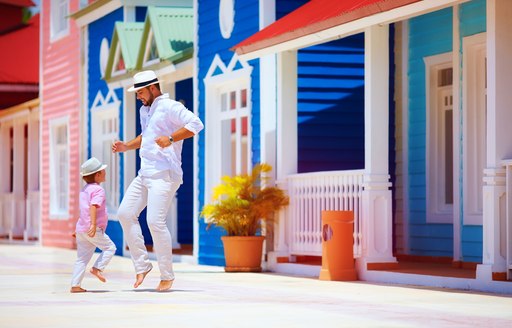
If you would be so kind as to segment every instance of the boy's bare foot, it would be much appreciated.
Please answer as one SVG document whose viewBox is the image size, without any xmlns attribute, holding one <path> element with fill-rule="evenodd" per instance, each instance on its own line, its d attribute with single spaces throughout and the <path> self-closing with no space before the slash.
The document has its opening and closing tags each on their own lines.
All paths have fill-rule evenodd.
<svg viewBox="0 0 512 328">
<path fill-rule="evenodd" d="M 106 282 L 106 279 L 102 274 L 101 270 L 98 269 L 94 267 L 93 266 L 90 270 L 90 273 L 97 277 L 101 282 Z"/>
<path fill-rule="evenodd" d="M 161 280 L 157 288 L 155 289 L 159 292 L 161 292 L 166 291 L 171 289 L 172 285 L 174 280 Z"/>
<path fill-rule="evenodd" d="M 82 288 L 79 286 L 73 286 L 72 288 L 71 286 L 70 292 L 73 293 L 78 293 L 87 292 L 87 290 Z"/>
<path fill-rule="evenodd" d="M 152 266 L 150 269 L 145 272 L 138 274 L 136 274 L 136 282 L 134 284 L 134 288 L 136 288 L 141 285 L 144 280 L 146 275 L 152 270 Z"/>
</svg>

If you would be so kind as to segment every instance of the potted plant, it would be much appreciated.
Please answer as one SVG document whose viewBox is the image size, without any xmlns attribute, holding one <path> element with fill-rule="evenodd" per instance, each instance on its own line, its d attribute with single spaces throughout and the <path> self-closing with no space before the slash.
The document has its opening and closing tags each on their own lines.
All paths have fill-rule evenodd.
<svg viewBox="0 0 512 328">
<path fill-rule="evenodd" d="M 266 174 L 272 170 L 271 166 L 263 162 L 254 166 L 250 174 L 245 174 L 233 176 L 226 176 L 222 178 L 222 183 L 215 187 L 213 191 L 212 202 L 203 207 L 201 214 L 209 228 L 213 225 L 221 227 L 227 232 L 227 236 L 221 237 L 223 243 L 226 263 L 225 271 L 230 272 L 236 271 L 249 272 L 257 272 L 261 270 L 262 245 L 265 237 L 260 235 L 262 224 L 266 220 L 266 227 L 271 227 L 274 212 L 289 204 L 289 199 L 282 189 L 275 186 L 267 186 L 266 183 L 269 178 Z M 248 252 L 252 252 L 251 258 Z"/>
</svg>

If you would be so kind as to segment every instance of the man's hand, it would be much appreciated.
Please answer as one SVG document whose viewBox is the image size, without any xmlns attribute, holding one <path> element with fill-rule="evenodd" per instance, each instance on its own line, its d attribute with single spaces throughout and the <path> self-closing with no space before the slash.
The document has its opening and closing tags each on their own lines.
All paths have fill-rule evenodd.
<svg viewBox="0 0 512 328">
<path fill-rule="evenodd" d="M 160 136 L 155 139 L 155 141 L 158 145 L 159 146 L 163 148 L 167 147 L 171 145 L 171 143 L 168 136 Z"/>
<path fill-rule="evenodd" d="M 122 141 L 116 140 L 118 141 L 114 141 L 112 145 L 112 151 L 113 153 L 120 152 L 124 152 L 128 149 L 124 142 Z"/>
</svg>

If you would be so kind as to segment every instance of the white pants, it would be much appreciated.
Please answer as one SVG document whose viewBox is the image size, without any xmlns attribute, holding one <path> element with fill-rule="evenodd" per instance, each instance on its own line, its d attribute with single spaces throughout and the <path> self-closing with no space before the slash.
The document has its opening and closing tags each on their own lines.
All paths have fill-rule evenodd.
<svg viewBox="0 0 512 328">
<path fill-rule="evenodd" d="M 170 171 L 163 171 L 151 177 L 145 177 L 137 176 L 130 184 L 123 198 L 118 211 L 118 217 L 123 229 L 124 234 L 134 265 L 137 274 L 143 273 L 148 271 L 152 268 L 145 245 L 142 232 L 138 218 L 142 210 L 147 206 L 146 218 L 149 229 L 153 240 L 154 248 L 160 270 L 161 280 L 174 280 L 174 274 L 172 262 L 172 243 L 171 236 L 166 224 L 167 214 L 175 194 L 181 183 L 172 182 L 170 176 Z"/>
<path fill-rule="evenodd" d="M 102 251 L 98 257 L 93 267 L 97 268 L 98 270 L 103 271 L 112 258 L 116 251 L 116 247 L 108 235 L 99 228 L 97 228 L 95 236 L 93 237 L 88 236 L 87 232 L 76 233 L 77 251 L 77 259 L 74 267 L 71 286 L 80 286 L 84 276 L 87 265 L 91 259 L 96 248 L 98 248 Z"/>
</svg>

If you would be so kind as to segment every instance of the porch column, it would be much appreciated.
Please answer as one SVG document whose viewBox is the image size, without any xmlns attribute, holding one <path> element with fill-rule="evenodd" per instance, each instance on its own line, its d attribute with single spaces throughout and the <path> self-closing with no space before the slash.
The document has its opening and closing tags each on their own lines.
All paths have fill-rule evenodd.
<svg viewBox="0 0 512 328">
<path fill-rule="evenodd" d="M 27 155 L 27 181 L 26 208 L 25 212 L 26 216 L 26 223 L 24 235 L 24 240 L 26 241 L 30 239 L 39 239 L 39 228 L 40 224 L 39 205 L 39 151 L 40 147 L 39 126 L 39 107 L 31 108 L 28 117 L 28 125 L 27 148 L 26 157 Z"/>
<path fill-rule="evenodd" d="M 388 127 L 389 121 L 389 25 L 383 26 L 373 26 L 365 30 L 365 167 L 362 216 L 363 226 L 363 244 L 362 255 L 358 264 L 360 269 L 364 270 L 374 268 L 385 263 L 392 266 L 397 263 L 392 254 L 392 195 L 390 189 L 388 161 L 389 155 L 388 147 L 389 137 Z"/>
<path fill-rule="evenodd" d="M 510 220 L 507 224 L 505 205 L 506 201 L 505 188 L 505 171 L 501 164 L 501 160 L 512 159 L 512 141 L 510 135 L 510 123 L 512 119 L 512 94 L 509 89 L 512 82 L 512 63 L 509 58 L 512 53 L 512 36 L 510 32 L 512 25 L 510 18 L 512 14 L 512 1 L 500 0 L 487 0 L 487 7 L 487 132 L 486 143 L 487 148 L 486 165 L 484 172 L 483 203 L 483 255 L 482 264 L 477 266 L 477 279 L 488 280 L 494 278 L 505 278 L 507 269 L 506 260 L 507 226 L 510 226 Z"/>
<path fill-rule="evenodd" d="M 260 77 L 259 81 L 260 87 L 260 129 L 261 161 L 270 165 L 275 169 L 272 172 L 272 182 L 275 181 L 277 167 L 276 152 L 277 116 L 277 55 L 275 54 L 269 54 L 259 58 L 260 70 Z M 276 7 L 275 0 L 259 0 L 259 29 L 261 30 L 274 22 L 276 18 Z"/>
<path fill-rule="evenodd" d="M 12 220 L 10 238 L 23 236 L 25 228 L 25 202 L 26 198 L 25 191 L 26 176 L 25 174 L 27 161 L 25 161 L 26 151 L 25 133 L 28 133 L 28 126 L 25 131 L 25 125 L 27 122 L 25 118 L 16 120 L 14 120 L 13 141 L 13 161 L 14 165 L 13 170 L 13 188 L 12 192 L 13 198 L 13 203 L 15 216 Z M 21 112 L 28 118 L 28 111 Z"/>
<path fill-rule="evenodd" d="M 279 187 L 287 191 L 286 179 L 288 175 L 297 173 L 297 163 L 298 159 L 297 140 L 297 51 L 286 51 L 277 54 L 277 125 L 276 142 L 277 146 L 276 165 L 276 180 Z M 288 215 L 287 207 L 278 213 L 279 217 L 275 226 L 275 231 L 274 252 L 269 255 L 269 266 L 276 262 L 278 257 L 288 257 L 288 244 L 285 238 L 288 227 L 288 222 L 294 219 Z"/>
</svg>

